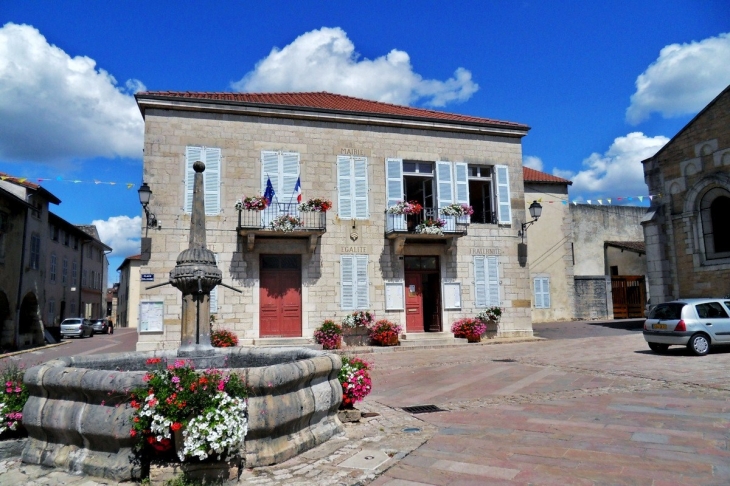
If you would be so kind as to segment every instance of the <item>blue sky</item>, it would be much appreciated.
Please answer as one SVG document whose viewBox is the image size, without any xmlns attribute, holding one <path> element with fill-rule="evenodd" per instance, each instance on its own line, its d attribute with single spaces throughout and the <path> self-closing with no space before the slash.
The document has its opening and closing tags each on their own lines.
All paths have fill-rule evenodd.
<svg viewBox="0 0 730 486">
<path fill-rule="evenodd" d="M 142 179 L 142 121 L 132 96 L 137 90 L 206 91 L 329 91 L 391 102 L 524 123 L 533 128 L 522 141 L 525 165 L 573 180 L 570 199 L 580 201 L 647 195 L 639 161 L 652 155 L 730 82 L 730 8 L 725 1 L 538 2 L 498 1 L 245 2 L 239 1 L 197 2 L 184 1 L 54 2 L 4 0 L 0 12 L 0 171 L 37 181 L 63 201 L 51 210 L 75 224 L 97 224 L 104 241 L 115 249 L 110 258 L 110 282 L 124 257 L 139 252 L 139 204 L 136 191 Z"/>
</svg>

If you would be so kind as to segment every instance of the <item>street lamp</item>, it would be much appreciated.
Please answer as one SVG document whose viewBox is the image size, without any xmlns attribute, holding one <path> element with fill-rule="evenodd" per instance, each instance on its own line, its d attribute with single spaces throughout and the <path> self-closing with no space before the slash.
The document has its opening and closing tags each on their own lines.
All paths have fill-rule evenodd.
<svg viewBox="0 0 730 486">
<path fill-rule="evenodd" d="M 529 208 L 529 212 L 533 220 L 522 224 L 521 229 L 518 234 L 522 239 L 522 243 L 524 243 L 524 238 L 526 234 L 527 228 L 538 220 L 541 215 L 542 207 L 537 201 L 533 201 Z"/>
<path fill-rule="evenodd" d="M 152 193 L 150 188 L 144 181 L 142 185 L 138 190 L 139 198 L 141 205 L 142 205 L 146 215 L 147 224 L 147 228 L 157 228 L 157 220 L 155 215 L 148 210 L 148 206 Z"/>
</svg>

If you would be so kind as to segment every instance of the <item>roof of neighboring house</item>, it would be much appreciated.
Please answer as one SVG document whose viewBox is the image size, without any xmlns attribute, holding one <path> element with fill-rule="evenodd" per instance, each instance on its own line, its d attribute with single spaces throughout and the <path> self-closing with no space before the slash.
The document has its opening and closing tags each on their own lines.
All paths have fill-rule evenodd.
<svg viewBox="0 0 730 486">
<path fill-rule="evenodd" d="M 605 241 L 604 244 L 605 246 L 609 246 L 624 250 L 645 254 L 646 252 L 645 241 Z"/>
<path fill-rule="evenodd" d="M 14 194 L 0 187 L 0 197 L 3 197 L 12 202 L 21 206 L 25 206 L 27 208 L 32 208 L 33 206 L 21 198 L 18 197 Z"/>
<path fill-rule="evenodd" d="M 60 204 L 61 200 L 38 184 L 33 183 L 28 181 L 27 178 L 20 178 L 10 175 L 6 173 L 0 172 L 0 180 L 9 182 L 14 184 L 19 185 L 31 190 L 39 192 L 46 199 L 50 202 L 54 204 Z"/>
<path fill-rule="evenodd" d="M 559 183 L 563 184 L 572 185 L 572 181 L 555 176 L 533 169 L 527 167 L 523 167 L 523 176 L 524 182 L 537 183 Z"/>
<path fill-rule="evenodd" d="M 87 235 L 91 237 L 92 240 L 104 247 L 105 251 L 112 251 L 112 248 L 102 242 L 101 241 L 98 231 L 95 225 L 75 225 L 78 229 Z"/>
<path fill-rule="evenodd" d="M 730 85 L 729 85 L 711 101 L 690 121 L 681 129 L 662 147 L 651 157 L 642 160 L 642 165 L 643 164 L 657 157 L 668 147 L 682 134 L 702 115 L 722 98 L 723 96 L 730 95 Z"/>
<path fill-rule="evenodd" d="M 531 127 L 519 123 L 445 112 L 380 102 L 325 92 L 260 93 L 206 92 L 190 92 L 152 91 L 136 93 L 135 97 L 139 104 L 139 99 L 199 100 L 231 104 L 242 104 L 251 106 L 306 109 L 336 113 L 354 113 L 393 118 L 404 118 L 420 120 L 458 123 L 514 129 L 527 131 Z"/>
<path fill-rule="evenodd" d="M 117 271 L 119 271 L 131 261 L 136 260 L 141 260 L 141 254 L 136 254 L 138 255 L 127 256 L 117 269 Z"/>
</svg>

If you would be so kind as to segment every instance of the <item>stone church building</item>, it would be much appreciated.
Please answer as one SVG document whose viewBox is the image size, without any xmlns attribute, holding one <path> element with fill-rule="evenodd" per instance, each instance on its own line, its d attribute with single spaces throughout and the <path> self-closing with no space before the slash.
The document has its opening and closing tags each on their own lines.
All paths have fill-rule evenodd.
<svg viewBox="0 0 730 486">
<path fill-rule="evenodd" d="M 645 180 L 651 194 L 656 195 L 643 221 L 647 255 L 648 277 L 652 304 L 679 298 L 706 297 L 726 297 L 730 294 L 730 85 L 701 111 L 654 156 L 643 161 Z"/>
<path fill-rule="evenodd" d="M 242 293 L 219 286 L 210 297 L 215 326 L 234 330 L 243 344 L 310 342 L 315 329 L 326 319 L 338 321 L 355 310 L 367 310 L 402 325 L 407 340 L 450 334 L 451 323 L 496 304 L 505 310 L 497 333 L 501 336 L 532 336 L 530 278 L 526 262 L 518 257 L 519 231 L 526 219 L 521 141 L 530 128 L 522 124 L 389 104 L 326 93 L 224 93 L 146 92 L 135 95 L 145 121 L 144 180 L 153 191 L 149 209 L 157 217 L 152 229 L 144 224 L 140 273 L 147 277 L 141 291 L 139 350 L 175 347 L 180 343 L 181 294 L 170 286 L 147 288 L 166 281 L 180 251 L 187 248 L 192 198 L 193 162 L 203 160 L 208 248 L 215 252 L 224 282 Z M 266 194 L 272 201 L 264 210 L 237 207 L 237 201 Z M 300 194 L 302 203 L 317 198 L 333 202 L 327 212 L 306 211 L 296 203 Z M 466 203 L 475 209 L 471 216 L 452 215 L 447 208 Z M 406 215 L 396 209 L 413 200 L 422 207 Z"/>
</svg>

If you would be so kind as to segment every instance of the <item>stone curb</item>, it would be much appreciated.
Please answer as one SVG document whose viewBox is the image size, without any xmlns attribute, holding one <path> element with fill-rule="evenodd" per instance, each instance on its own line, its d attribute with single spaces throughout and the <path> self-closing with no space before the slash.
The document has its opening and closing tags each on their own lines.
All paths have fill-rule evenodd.
<svg viewBox="0 0 730 486">
<path fill-rule="evenodd" d="M 63 341 L 59 343 L 45 345 L 40 347 L 30 348 L 14 352 L 4 354 L 0 354 L 0 359 L 2 359 L 31 352 L 57 347 L 71 343 L 71 341 Z"/>
<path fill-rule="evenodd" d="M 413 351 L 442 348 L 460 348 L 464 346 L 483 346 L 518 343 L 547 341 L 546 338 L 533 336 L 533 337 L 500 338 L 486 339 L 478 343 L 460 344 L 430 344 L 403 346 L 385 346 L 381 347 L 377 346 L 348 347 L 327 351 L 346 355 L 357 354 L 366 354 Z"/>
</svg>

